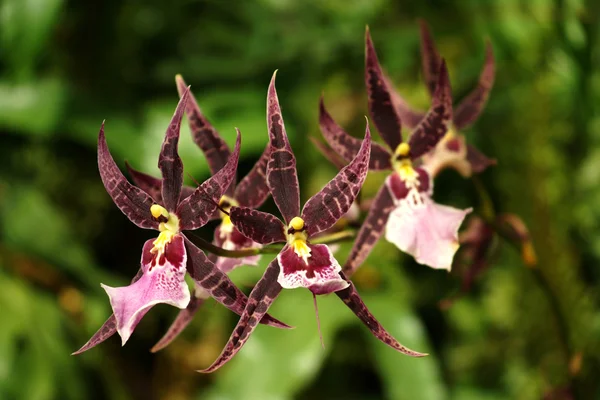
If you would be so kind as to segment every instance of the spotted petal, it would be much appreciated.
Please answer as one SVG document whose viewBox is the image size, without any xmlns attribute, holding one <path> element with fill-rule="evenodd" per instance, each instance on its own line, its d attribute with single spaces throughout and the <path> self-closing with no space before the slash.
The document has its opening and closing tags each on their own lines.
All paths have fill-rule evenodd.
<svg viewBox="0 0 600 400">
<path fill-rule="evenodd" d="M 176 234 L 166 246 L 162 254 L 151 252 L 154 239 L 149 240 L 144 244 L 141 261 L 143 274 L 139 280 L 129 286 L 115 288 L 102 285 L 109 297 L 116 319 L 118 332 L 122 339 L 122 344 L 124 345 L 143 316 L 156 304 L 165 303 L 182 309 L 186 307 L 190 299 L 190 293 L 185 281 L 186 263 L 187 257 L 182 236 Z"/>
<path fill-rule="evenodd" d="M 371 136 L 367 122 L 365 133 L 365 137 L 359 151 L 354 159 L 345 167 L 320 191 L 308 200 L 303 209 L 302 214 L 309 237 L 325 230 L 332 226 L 337 221 L 347 213 L 363 185 L 368 171 L 371 146 Z"/>
<path fill-rule="evenodd" d="M 126 166 L 131 178 L 135 185 L 147 193 L 151 195 L 155 202 L 155 203 L 163 205 L 161 192 L 162 190 L 162 180 L 160 179 L 136 170 L 130 164 L 126 162 Z M 182 186 L 180 199 L 184 199 L 191 195 L 195 189 L 195 188 L 187 186 Z"/>
<path fill-rule="evenodd" d="M 151 214 L 150 209 L 154 202 L 151 196 L 128 182 L 117 166 L 109 151 L 104 133 L 104 122 L 99 132 L 98 145 L 98 165 L 101 178 L 106 190 L 120 210 L 137 226 L 146 229 L 158 229 L 158 222 Z"/>
<path fill-rule="evenodd" d="M 257 208 L 261 206 L 268 197 L 270 193 L 266 178 L 266 174 L 267 164 L 270 158 L 270 145 L 267 146 L 256 163 L 251 170 L 240 182 L 236 188 L 234 193 L 234 197 L 242 207 Z"/>
<path fill-rule="evenodd" d="M 437 204 L 427 195 L 421 194 L 420 201 L 415 204 L 410 198 L 412 194 L 408 194 L 407 199 L 398 200 L 396 208 L 391 213 L 386 226 L 386 239 L 394 244 L 401 250 L 413 256 L 417 262 L 434 268 L 450 270 L 454 255 L 458 248 L 458 230 L 466 215 L 471 212 L 471 209 L 461 210 L 451 207 Z"/>
<path fill-rule="evenodd" d="M 348 282 L 340 278 L 341 267 L 326 244 L 320 244 L 316 245 L 308 244 L 310 251 L 310 255 L 306 261 L 297 255 L 293 248 L 287 246 L 280 253 L 277 258 L 278 262 L 281 267 L 277 281 L 284 289 L 292 289 L 300 287 L 308 288 L 312 292 L 317 295 L 333 293 L 348 287 Z"/>
<path fill-rule="evenodd" d="M 176 212 L 180 220 L 180 230 L 194 230 L 204 225 L 212 218 L 217 207 L 218 202 L 231 183 L 235 178 L 240 149 L 241 135 L 237 129 L 237 136 L 236 145 L 233 153 L 223 168 L 218 172 L 195 189 L 193 193 L 182 201 L 179 205 Z"/>
<path fill-rule="evenodd" d="M 470 94 L 463 99 L 456 108 L 454 118 L 454 125 L 459 129 L 464 129 L 473 123 L 480 115 L 488 99 L 495 80 L 495 62 L 491 42 L 487 41 L 486 46 L 486 56 L 483 68 L 477 85 Z"/>
<path fill-rule="evenodd" d="M 323 97 L 321 97 L 319 108 L 319 126 L 324 137 L 333 150 L 349 163 L 354 158 L 360 149 L 362 141 L 348 134 L 334 121 L 332 117 L 326 109 L 324 104 Z M 369 163 L 369 170 L 388 170 L 392 168 L 391 161 L 391 153 L 378 143 L 371 142 L 371 153 Z"/>
<path fill-rule="evenodd" d="M 270 147 L 270 157 L 267 167 L 267 183 L 275 202 L 286 222 L 289 223 L 291 219 L 299 215 L 300 209 L 300 201 L 299 186 L 296 167 L 296 160 L 288 140 L 277 96 L 275 85 L 276 72 L 275 72 L 269 85 L 267 103 L 267 121 L 269 133 Z"/>
<path fill-rule="evenodd" d="M 245 207 L 231 207 L 230 214 L 231 221 L 238 230 L 245 236 L 260 244 L 267 244 L 286 241 L 285 227 L 279 219 L 271 214 L 255 210 Z"/>
<path fill-rule="evenodd" d="M 420 20 L 421 54 L 423 72 L 425 81 L 430 94 L 435 92 L 438 79 L 438 74 L 440 70 L 441 58 L 433 40 L 432 35 L 428 26 L 424 20 Z"/>
<path fill-rule="evenodd" d="M 273 260 L 266 269 L 264 275 L 255 286 L 249 296 L 248 302 L 240 319 L 221 354 L 213 364 L 206 369 L 198 372 L 208 373 L 213 372 L 218 369 L 231 359 L 243 346 L 260 321 L 266 314 L 270 306 L 282 290 L 282 288 L 277 281 L 278 274 L 280 269 L 277 260 Z"/>
<path fill-rule="evenodd" d="M 365 79 L 368 96 L 368 106 L 370 115 L 382 138 L 393 151 L 402 142 L 401 131 L 401 121 L 392 101 L 390 93 L 392 91 L 385 78 L 372 42 L 368 28 L 366 29 L 366 54 Z"/>
</svg>

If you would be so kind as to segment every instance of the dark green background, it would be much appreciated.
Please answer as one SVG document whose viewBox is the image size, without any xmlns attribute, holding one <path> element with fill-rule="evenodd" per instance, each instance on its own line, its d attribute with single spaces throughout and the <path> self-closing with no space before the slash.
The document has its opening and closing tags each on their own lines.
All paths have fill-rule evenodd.
<svg viewBox="0 0 600 400">
<path fill-rule="evenodd" d="M 0 10 L 0 398 L 5 399 L 474 399 L 539 399 L 571 384 L 580 399 L 600 398 L 600 311 L 599 307 L 600 255 L 600 88 L 597 2 L 591 0 L 403 1 L 381 0 L 126 1 L 2 0 Z M 179 339 L 157 355 L 148 352 L 177 312 L 168 306 L 156 306 L 144 319 L 124 349 L 116 337 L 79 357 L 69 356 L 94 333 L 111 311 L 100 281 L 112 286 L 125 285 L 137 270 L 142 243 L 153 234 L 136 228 L 120 213 L 104 190 L 97 171 L 95 148 L 100 123 L 106 119 L 106 137 L 115 158 L 123 168 L 125 160 L 154 175 L 162 136 L 177 102 L 174 74 L 183 74 L 207 116 L 231 145 L 238 126 L 243 134 L 241 170 L 247 172 L 266 144 L 265 97 L 270 75 L 279 68 L 277 86 L 287 128 L 298 159 L 304 200 L 330 179 L 336 171 L 310 144 L 308 136 L 318 136 L 317 103 L 322 91 L 333 116 L 354 135 L 363 135 L 366 100 L 363 80 L 364 30 L 368 23 L 381 61 L 402 94 L 414 104 L 426 109 L 429 100 L 420 73 L 418 17 L 430 22 L 440 52 L 448 60 L 455 96 L 462 97 L 475 83 L 483 61 L 485 36 L 490 37 L 497 59 L 497 79 L 487 108 L 467 138 L 499 163 L 481 176 L 498 210 L 519 213 L 530 228 L 539 258 L 539 268 L 560 313 L 552 312 L 548 295 L 511 247 L 500 241 L 490 269 L 477 282 L 472 292 L 444 311 L 437 304 L 455 292 L 461 276 L 419 266 L 388 243 L 380 243 L 355 279 L 371 310 L 404 345 L 432 354 L 424 359 L 409 359 L 378 343 L 334 295 L 319 300 L 326 350 L 321 350 L 309 291 L 285 291 L 273 308 L 273 314 L 298 328 L 287 332 L 261 326 L 231 364 L 211 376 L 193 372 L 208 365 L 217 357 L 237 318 L 211 300 Z M 480 204 L 472 184 L 449 170 L 436 179 L 437 201 L 463 208 Z M 180 149 L 187 171 L 199 181 L 209 176 L 206 162 L 185 128 Z M 269 259 L 266 255 L 260 268 L 241 268 L 231 275 L 248 292 Z M 363 190 L 364 196 L 372 196 L 384 177 L 372 173 Z M 566 364 L 579 354 L 581 366 L 572 377 Z M 561 323 L 567 327 L 568 356 L 558 328 Z M 348 245 L 336 254 L 345 261 Z M 209 239 L 212 225 L 200 232 Z"/>
</svg>

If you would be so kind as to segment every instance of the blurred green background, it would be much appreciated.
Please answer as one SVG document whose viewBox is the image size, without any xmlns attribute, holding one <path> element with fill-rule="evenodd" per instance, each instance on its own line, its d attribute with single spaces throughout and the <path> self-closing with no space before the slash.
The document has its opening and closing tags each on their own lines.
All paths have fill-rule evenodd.
<svg viewBox="0 0 600 400">
<path fill-rule="evenodd" d="M 0 12 L 0 399 L 514 399 L 600 398 L 600 114 L 599 2 L 591 0 L 400 1 L 384 0 L 120 1 L 2 0 Z M 460 287 L 459 271 L 449 274 L 420 266 L 387 243 L 380 243 L 354 279 L 369 308 L 403 344 L 432 354 L 423 360 L 406 357 L 377 342 L 334 295 L 319 299 L 326 350 L 320 347 L 309 291 L 284 291 L 271 313 L 297 328 L 289 332 L 261 326 L 232 363 L 211 376 L 193 372 L 216 359 L 238 318 L 212 300 L 200 311 L 192 325 L 170 346 L 156 355 L 147 351 L 162 335 L 178 311 L 166 305 L 153 308 L 123 349 L 117 336 L 79 357 L 69 356 L 97 330 L 110 313 L 108 298 L 98 284 L 125 285 L 138 269 L 141 245 L 154 234 L 138 229 L 122 215 L 105 192 L 97 171 L 95 146 L 101 121 L 106 120 L 106 136 L 113 155 L 122 168 L 125 160 L 147 173 L 157 173 L 157 157 L 166 126 L 178 100 L 173 76 L 180 72 L 191 86 L 205 114 L 232 145 L 236 126 L 243 132 L 241 174 L 250 168 L 266 144 L 265 101 L 267 84 L 274 69 L 279 69 L 277 85 L 288 132 L 297 156 L 304 199 L 315 193 L 336 171 L 312 146 L 307 137 L 318 136 L 317 103 L 322 91 L 333 116 L 354 135 L 363 135 L 366 104 L 363 76 L 365 24 L 369 26 L 382 63 L 403 95 L 414 104 L 426 109 L 429 100 L 420 73 L 418 18 L 428 20 L 441 53 L 448 60 L 455 96 L 461 97 L 474 86 L 483 60 L 485 36 L 491 38 L 497 60 L 497 79 L 485 113 L 467 134 L 469 140 L 499 163 L 481 176 L 498 211 L 517 212 L 529 226 L 539 258 L 539 275 L 525 268 L 517 251 L 499 241 L 490 269 L 478 279 L 472 291 L 446 309 L 438 305 Z M 473 183 L 448 170 L 436 180 L 436 200 L 456 207 L 479 206 Z M 208 167 L 185 127 L 179 149 L 188 172 L 200 181 L 208 176 Z M 269 260 L 267 255 L 260 266 L 240 268 L 231 275 L 247 293 Z M 373 196 L 383 177 L 372 173 L 362 193 Z M 349 244 L 338 250 L 338 259 L 345 260 Z M 210 239 L 212 225 L 199 232 Z"/>
</svg>

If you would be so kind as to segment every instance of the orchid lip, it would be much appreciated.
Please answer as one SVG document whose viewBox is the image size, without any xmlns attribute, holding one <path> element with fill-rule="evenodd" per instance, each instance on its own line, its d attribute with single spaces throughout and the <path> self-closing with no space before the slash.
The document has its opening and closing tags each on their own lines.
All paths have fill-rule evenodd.
<svg viewBox="0 0 600 400">
<path fill-rule="evenodd" d="M 307 243 L 308 237 L 305 226 L 304 220 L 302 218 L 295 216 L 290 222 L 288 226 L 287 237 L 287 241 L 290 246 L 299 257 L 308 265 L 308 259 L 311 255 L 311 250 Z"/>
<path fill-rule="evenodd" d="M 156 240 L 153 242 L 153 246 L 150 252 L 154 254 L 164 254 L 165 246 L 170 243 L 174 236 L 178 234 L 180 230 L 179 219 L 174 213 L 170 213 L 163 207 L 157 204 L 153 204 L 151 207 L 151 212 L 154 218 L 161 221 L 159 225 L 159 229 L 160 233 Z"/>
</svg>

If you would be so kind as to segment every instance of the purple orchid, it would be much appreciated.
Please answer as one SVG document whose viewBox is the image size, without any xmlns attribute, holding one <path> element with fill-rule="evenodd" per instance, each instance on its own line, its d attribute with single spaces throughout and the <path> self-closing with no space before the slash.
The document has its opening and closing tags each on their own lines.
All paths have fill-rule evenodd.
<svg viewBox="0 0 600 400">
<path fill-rule="evenodd" d="M 393 170 L 373 201 L 343 270 L 346 275 L 351 275 L 363 262 L 386 227 L 386 239 L 403 251 L 413 255 L 417 262 L 439 269 L 450 269 L 453 257 L 458 247 L 457 231 L 469 209 L 461 210 L 437 204 L 432 200 L 433 182 L 427 166 L 413 166 L 414 162 L 433 149 L 446 132 L 452 118 L 452 101 L 450 84 L 445 62 L 441 60 L 431 107 L 415 128 L 407 142 L 402 142 L 401 131 L 401 119 L 392 99 L 392 92 L 380 66 L 368 29 L 366 35 L 366 65 L 365 76 L 370 114 L 381 136 L 392 152 L 377 143 L 371 143 L 371 156 L 369 166 L 370 170 Z M 361 141 L 345 132 L 332 118 L 321 99 L 320 108 L 320 125 L 322 133 L 331 147 L 346 160 L 353 158 L 361 145 Z"/>
<path fill-rule="evenodd" d="M 485 61 L 477 85 L 455 108 L 453 122 L 446 134 L 434 149 L 423 156 L 423 161 L 434 177 L 443 169 L 450 167 L 455 169 L 464 177 L 469 177 L 474 173 L 481 173 L 488 167 L 496 164 L 496 161 L 487 157 L 473 146 L 466 143 L 464 135 L 457 133 L 473 124 L 481 114 L 490 94 L 495 78 L 495 62 L 491 43 L 487 40 Z M 428 26 L 424 21 L 420 21 L 422 68 L 427 88 L 433 97 L 442 59 L 437 50 Z M 400 117 L 405 125 L 410 128 L 416 127 L 425 116 L 425 113 L 413 109 L 407 103 L 396 91 L 390 90 L 392 102 L 396 108 Z M 393 87 L 386 76 L 389 88 Z"/>
<path fill-rule="evenodd" d="M 220 356 L 211 366 L 200 372 L 213 372 L 230 360 L 241 348 L 282 289 L 307 288 L 315 295 L 334 293 L 369 327 L 376 337 L 397 350 L 412 356 L 425 356 L 403 346 L 387 333 L 366 307 L 352 283 L 345 277 L 327 245 L 310 243 L 310 239 L 329 228 L 348 211 L 359 191 L 367 174 L 371 143 L 368 124 L 363 142 L 352 161 L 345 167 L 319 192 L 309 199 L 301 211 L 296 161 L 287 137 L 275 87 L 275 73 L 268 89 L 267 114 L 271 153 L 267 168 L 267 183 L 273 198 L 285 222 L 270 214 L 243 207 L 232 207 L 230 213 L 231 221 L 246 236 L 261 244 L 286 243 L 280 253 L 268 266 L 263 276 L 251 292 L 246 308 Z"/>
<path fill-rule="evenodd" d="M 263 247 L 262 245 L 242 235 L 232 224 L 229 215 L 225 213 L 233 206 L 239 205 L 252 208 L 259 208 L 270 195 L 266 182 L 266 166 L 269 156 L 268 146 L 246 177 L 237 185 L 234 178 L 219 201 L 219 208 L 224 211 L 216 210 L 208 220 L 220 219 L 221 223 L 215 230 L 213 244 L 227 250 L 234 250 Z M 231 156 L 231 150 L 216 130 L 203 114 L 192 92 L 190 91 L 186 112 L 193 140 L 203 152 L 207 160 L 212 174 L 216 174 L 227 162 Z M 194 316 L 204 302 L 210 295 L 207 291 L 196 285 L 193 295 L 187 307 L 180 311 L 176 318 L 166 333 L 152 349 L 153 352 L 159 351 L 171 343 L 192 320 Z M 245 265 L 256 265 L 260 259 L 260 255 L 238 258 L 218 257 L 210 253 L 208 257 L 223 273 L 228 273 L 238 266 Z M 162 181 L 158 179 L 135 170 L 128 165 L 129 171 L 135 184 L 149 193 L 160 193 Z M 187 85 L 181 76 L 177 74 L 176 81 L 178 91 L 181 97 L 185 93 Z M 190 191 L 194 188 L 184 187 L 185 190 Z"/>
<path fill-rule="evenodd" d="M 107 191 L 117 206 L 133 223 L 142 228 L 160 231 L 158 238 L 147 240 L 142 249 L 141 268 L 129 286 L 115 288 L 102 285 L 108 295 L 114 313 L 88 342 L 75 355 L 96 346 L 118 331 L 124 345 L 142 318 L 155 304 L 166 303 L 182 309 L 187 307 L 190 301 L 190 293 L 184 278 L 187 271 L 198 286 L 228 308 L 241 315 L 247 303 L 247 297 L 202 252 L 186 238 L 182 231 L 198 229 L 206 224 L 217 208 L 219 200 L 234 179 L 239 156 L 241 137 L 238 130 L 235 150 L 219 171 L 193 191 L 183 191 L 183 164 L 178 154 L 178 145 L 180 124 L 189 96 L 189 87 L 183 94 L 166 133 L 158 163 L 162 176 L 160 191 L 147 192 L 129 183 L 118 168 L 109 151 L 104 134 L 104 123 L 100 130 L 98 144 L 98 162 L 101 178 Z M 288 326 L 267 315 L 261 322 L 280 327 Z"/>
</svg>

